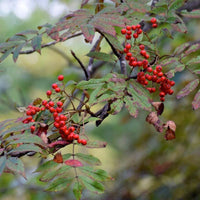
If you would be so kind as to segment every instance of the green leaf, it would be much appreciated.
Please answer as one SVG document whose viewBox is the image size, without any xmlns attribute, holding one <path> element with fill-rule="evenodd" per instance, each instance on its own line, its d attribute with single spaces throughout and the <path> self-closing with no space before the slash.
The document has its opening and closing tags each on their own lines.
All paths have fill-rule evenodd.
<svg viewBox="0 0 200 200">
<path fill-rule="evenodd" d="M 82 182 L 85 187 L 89 190 L 93 192 L 102 193 L 104 192 L 104 186 L 100 183 L 89 178 L 84 176 L 79 176 L 79 178 Z"/>
<path fill-rule="evenodd" d="M 170 78 L 174 77 L 174 76 L 176 72 L 180 72 L 184 70 L 185 69 L 185 65 L 181 64 L 177 65 L 175 65 L 173 69 L 172 69 L 166 73 L 165 73 L 168 78 Z"/>
<path fill-rule="evenodd" d="M 174 39 L 171 33 L 167 28 L 163 28 L 162 31 L 164 32 L 165 36 L 171 39 Z"/>
<path fill-rule="evenodd" d="M 200 18 L 200 9 L 197 9 L 193 10 L 189 12 L 186 10 L 182 10 L 181 13 L 182 16 L 190 18 Z"/>
<path fill-rule="evenodd" d="M 194 98 L 192 102 L 192 106 L 194 110 L 198 109 L 200 106 L 200 91 L 199 89 L 197 93 L 196 93 Z"/>
<path fill-rule="evenodd" d="M 57 163 L 52 160 L 48 160 L 50 161 L 45 162 L 41 165 L 39 166 L 35 172 L 39 172 L 46 171 L 53 169 L 61 165 L 62 164 Z"/>
<path fill-rule="evenodd" d="M 7 139 L 7 140 L 9 143 L 10 144 L 27 143 L 34 143 L 42 146 L 46 146 L 46 145 L 39 136 L 30 134 L 31 133 L 26 133 L 26 132 L 22 134 L 19 134 L 12 136 L 8 138 Z"/>
<path fill-rule="evenodd" d="M 111 106 L 111 113 L 114 115 L 118 114 L 121 110 L 123 107 L 124 103 L 122 99 L 118 99 L 112 103 Z"/>
<path fill-rule="evenodd" d="M 90 95 L 89 102 L 88 102 L 90 105 L 94 103 L 96 103 L 96 99 L 98 94 L 102 88 L 103 85 L 100 85 L 100 86 L 96 88 L 92 91 Z"/>
<path fill-rule="evenodd" d="M 16 34 L 16 35 L 21 36 L 25 36 L 31 34 L 38 34 L 38 31 L 34 30 L 29 29 L 31 30 L 26 30 Z"/>
<path fill-rule="evenodd" d="M 160 7 L 156 6 L 150 11 L 153 13 L 158 14 L 162 13 L 166 13 L 167 9 L 166 10 L 166 6 L 158 6 Z"/>
<path fill-rule="evenodd" d="M 80 27 L 86 40 L 87 41 L 91 43 L 92 43 L 95 33 L 95 30 L 93 26 L 89 24 L 83 24 L 85 25 L 81 25 Z"/>
<path fill-rule="evenodd" d="M 170 6 L 169 7 L 169 11 L 176 10 L 182 6 L 185 2 L 185 0 L 173 0 Z"/>
<path fill-rule="evenodd" d="M 14 62 L 16 62 L 20 52 L 23 47 L 24 47 L 25 43 L 24 43 L 20 45 L 15 48 L 13 52 L 13 58 Z"/>
<path fill-rule="evenodd" d="M 13 52 L 13 48 L 6 50 L 0 58 L 0 63 L 4 60 Z"/>
<path fill-rule="evenodd" d="M 96 170 L 91 167 L 87 166 L 82 167 L 78 168 L 85 174 L 91 178 L 98 181 L 106 181 L 104 180 L 110 179 L 110 177 L 107 172 L 101 169 L 96 169 Z"/>
<path fill-rule="evenodd" d="M 99 97 L 98 97 L 97 101 L 100 102 L 98 103 L 108 101 L 113 99 L 117 97 L 117 95 L 115 94 L 110 93 L 112 94 L 110 94 L 106 93 L 104 94 Z"/>
<path fill-rule="evenodd" d="M 6 40 L 7 42 L 10 41 L 21 41 L 24 40 L 22 41 L 27 40 L 27 37 L 23 35 L 15 35 L 11 37 Z"/>
<path fill-rule="evenodd" d="M 179 99 L 190 94 L 199 84 L 199 79 L 196 79 L 190 82 L 180 91 L 178 93 L 176 97 L 178 98 L 176 99 Z"/>
<path fill-rule="evenodd" d="M 184 52 L 190 45 L 190 43 L 186 42 L 188 43 L 185 43 L 177 47 L 174 52 L 174 55 L 178 55 Z"/>
<path fill-rule="evenodd" d="M 44 182 L 48 182 L 50 181 L 56 177 L 63 177 L 63 173 L 64 174 L 69 171 L 72 167 L 65 165 L 63 167 L 61 163 L 60 166 L 60 167 L 55 169 L 54 167 L 53 169 L 49 171 L 49 170 L 43 173 L 41 177 L 40 176 L 40 181 Z"/>
<path fill-rule="evenodd" d="M 105 83 L 103 79 L 91 79 L 88 81 L 82 81 L 77 84 L 77 88 L 82 89 L 96 89 L 98 87 L 102 87 Z"/>
<path fill-rule="evenodd" d="M 74 178 L 70 177 L 71 178 L 59 178 L 61 177 L 57 178 L 57 179 L 52 181 L 48 186 L 46 190 L 49 191 L 54 191 L 56 192 L 61 191 L 69 187 L 69 186 L 72 182 Z"/>
<path fill-rule="evenodd" d="M 41 152 L 41 148 L 33 144 L 24 144 L 20 145 L 20 146 L 16 148 L 11 150 L 11 151 L 8 152 L 8 154 L 16 153 L 31 152 L 29 151 L 36 152 Z"/>
<path fill-rule="evenodd" d="M 189 65 L 199 64 L 200 62 L 200 56 L 195 57 L 197 58 L 193 58 L 186 63 L 186 65 L 190 66 Z"/>
<path fill-rule="evenodd" d="M 114 47 L 116 49 L 119 51 L 123 51 L 124 48 L 123 47 L 121 43 L 117 38 L 112 36 L 113 35 L 105 34 L 105 36 L 111 43 Z"/>
<path fill-rule="evenodd" d="M 130 115 L 136 118 L 138 114 L 138 110 L 136 106 L 136 105 L 133 104 L 133 101 L 131 97 L 127 96 L 124 97 L 125 106 L 127 109 Z"/>
<path fill-rule="evenodd" d="M 81 153 L 76 153 L 75 156 L 76 156 L 85 162 L 92 165 L 101 165 L 101 164 L 100 160 L 92 155 L 85 154 Z"/>
<path fill-rule="evenodd" d="M 32 45 L 33 49 L 39 53 L 41 53 L 41 48 L 42 36 L 40 35 L 38 35 L 33 38 L 31 44 L 32 42 Z"/>
<path fill-rule="evenodd" d="M 116 56 L 101 52 L 90 52 L 86 55 L 88 56 L 99 60 L 110 62 L 116 62 L 117 60 Z"/>
<path fill-rule="evenodd" d="M 1 156 L 0 159 L 0 176 L 1 176 L 3 172 L 6 165 L 6 156 Z"/>
<path fill-rule="evenodd" d="M 22 124 L 21 122 L 20 125 L 19 125 L 15 123 L 14 123 L 11 125 L 13 126 L 5 130 L 0 133 L 0 136 L 5 136 L 7 134 L 11 133 L 20 132 L 25 130 L 30 129 L 30 126 L 36 123 Z"/>
<path fill-rule="evenodd" d="M 26 178 L 25 171 L 23 162 L 18 158 L 14 157 L 8 157 L 6 164 L 6 166 L 8 169 L 16 174 L 22 175 L 26 180 Z"/>
<path fill-rule="evenodd" d="M 73 192 L 76 199 L 76 200 L 80 200 L 81 198 L 83 187 L 80 182 L 75 182 L 74 186 L 73 187 Z"/>
<path fill-rule="evenodd" d="M 196 44 L 191 45 L 186 51 L 185 50 L 184 57 L 194 52 L 195 52 L 200 49 L 200 44 L 198 43 Z"/>
<path fill-rule="evenodd" d="M 176 14 L 177 20 L 175 20 L 179 23 L 173 24 L 172 23 L 172 27 L 177 31 L 183 33 L 187 33 L 187 28 L 184 21 L 177 15 Z"/>
<path fill-rule="evenodd" d="M 92 141 L 89 140 L 87 143 L 86 149 L 87 148 L 105 148 L 107 146 L 107 142 L 101 141 L 96 141 L 98 140 Z"/>
</svg>

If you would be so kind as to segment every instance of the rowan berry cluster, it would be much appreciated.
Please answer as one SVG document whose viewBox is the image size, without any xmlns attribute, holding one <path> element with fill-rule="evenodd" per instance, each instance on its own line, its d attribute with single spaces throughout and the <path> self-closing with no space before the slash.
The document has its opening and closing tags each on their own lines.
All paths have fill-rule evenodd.
<svg viewBox="0 0 200 200">
<path fill-rule="evenodd" d="M 53 127 L 53 131 L 57 131 L 59 132 L 62 139 L 72 144 L 73 140 L 77 140 L 77 142 L 83 145 L 87 145 L 87 140 L 83 139 L 80 139 L 78 132 L 74 126 L 70 125 L 70 123 L 67 117 L 64 112 L 63 107 L 63 101 L 57 100 L 57 98 L 53 98 L 56 100 L 52 100 L 52 96 L 57 93 L 62 93 L 63 91 L 59 85 L 63 86 L 64 75 L 59 75 L 57 79 L 59 79 L 57 80 L 63 83 L 61 84 L 52 83 L 52 89 L 55 91 L 49 90 L 46 93 L 48 100 L 44 100 L 39 103 L 39 106 L 36 106 L 30 105 L 27 107 L 26 114 L 27 117 L 23 120 L 23 123 L 26 123 L 35 122 L 39 115 L 40 115 L 44 112 L 48 112 L 47 113 L 52 115 L 53 121 Z M 36 134 L 38 130 L 37 129 L 36 125 L 32 125 L 30 128 L 31 133 Z"/>
<path fill-rule="evenodd" d="M 140 43 L 138 44 L 137 45 L 136 40 L 143 31 L 140 24 L 129 26 L 128 26 L 120 31 L 124 36 L 125 34 L 126 42 L 124 52 L 126 54 L 125 58 L 132 69 L 136 67 L 140 68 L 137 74 L 137 81 L 141 84 L 151 93 L 157 92 L 156 91 L 156 87 L 152 87 L 153 83 L 161 85 L 159 87 L 159 91 L 160 101 L 164 102 L 165 100 L 165 95 L 170 94 L 168 95 L 172 95 L 174 91 L 170 88 L 175 85 L 175 82 L 168 79 L 162 71 L 162 66 L 158 65 L 152 68 L 152 67 L 149 63 L 148 59 L 150 58 L 150 55 L 146 52 L 145 47 L 146 46 Z M 158 27 L 156 18 L 152 18 L 151 21 L 153 29 L 154 28 Z M 133 45 L 132 46 L 131 41 L 127 43 L 127 40 L 131 40 L 132 37 L 135 40 Z M 138 51 L 138 47 L 139 47 L 139 54 Z M 151 87 L 149 85 L 151 84 Z"/>
</svg>

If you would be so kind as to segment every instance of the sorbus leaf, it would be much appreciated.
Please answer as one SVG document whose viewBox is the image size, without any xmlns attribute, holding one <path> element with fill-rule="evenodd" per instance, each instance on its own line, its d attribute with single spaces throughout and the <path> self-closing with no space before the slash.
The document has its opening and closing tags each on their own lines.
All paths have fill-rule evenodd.
<svg viewBox="0 0 200 200">
<path fill-rule="evenodd" d="M 13 58 L 14 62 L 16 62 L 18 58 L 19 54 L 22 49 L 26 44 L 27 43 L 22 43 L 24 44 L 20 44 L 18 47 L 17 45 L 13 51 Z"/>
<path fill-rule="evenodd" d="M 0 159 L 0 177 L 3 172 L 6 165 L 6 156 L 1 156 Z"/>
<path fill-rule="evenodd" d="M 43 172 L 40 178 L 40 181 L 44 182 L 48 182 L 52 180 L 56 177 L 61 177 L 61 176 L 63 177 L 65 173 L 68 173 L 68 169 L 69 170 L 73 167 L 66 165 L 60 165 L 60 167 L 58 168 L 52 168 L 49 172 L 49 170 L 44 172 L 44 174 Z"/>
<path fill-rule="evenodd" d="M 189 47 L 184 53 L 184 57 L 194 52 L 195 52 L 200 49 L 200 44 L 198 43 L 196 44 L 194 44 Z"/>
<path fill-rule="evenodd" d="M 76 200 L 80 200 L 81 198 L 83 188 L 84 188 L 82 184 L 81 183 L 76 181 L 74 184 L 73 188 L 73 192 L 76 199 Z"/>
<path fill-rule="evenodd" d="M 8 154 L 18 153 L 17 154 L 19 153 L 30 152 L 40 152 L 42 151 L 41 148 L 33 144 L 21 144 L 19 147 L 15 148 L 8 152 Z"/>
<path fill-rule="evenodd" d="M 138 111 L 136 106 L 134 106 L 133 101 L 133 99 L 131 97 L 127 96 L 124 97 L 125 106 L 129 112 L 130 115 L 136 118 L 138 114 Z"/>
<path fill-rule="evenodd" d="M 104 186 L 100 183 L 89 178 L 84 176 L 79 176 L 79 178 L 85 187 L 89 190 L 93 192 L 102 193 L 104 192 Z"/>
<path fill-rule="evenodd" d="M 62 178 L 60 177 L 56 179 L 51 182 L 48 186 L 46 190 L 49 191 L 54 191 L 56 192 L 61 191 L 69 187 L 69 186 L 72 182 L 74 178 L 70 177 L 66 177 Z"/>
<path fill-rule="evenodd" d="M 165 73 L 168 78 L 171 78 L 175 76 L 173 75 L 177 72 L 180 72 L 184 70 L 185 69 L 185 65 L 182 64 L 178 65 L 177 66 L 175 65 L 173 69 L 172 69 L 166 73 Z"/>
<path fill-rule="evenodd" d="M 114 116 L 115 115 L 120 112 L 123 107 L 124 103 L 122 99 L 118 99 L 112 103 L 111 106 L 111 112 Z"/>
<path fill-rule="evenodd" d="M 192 102 L 192 106 L 194 110 L 198 109 L 200 106 L 200 91 L 199 89 L 197 93 L 196 93 L 194 98 Z"/>
<path fill-rule="evenodd" d="M 8 157 L 8 158 L 6 162 L 6 167 L 11 171 L 16 174 L 22 175 L 26 180 L 26 178 L 25 171 L 23 162 L 18 158 L 16 157 Z"/>
<path fill-rule="evenodd" d="M 51 160 L 47 161 L 42 164 L 37 168 L 35 172 L 38 172 L 47 171 L 51 169 L 55 169 L 56 167 L 60 165 L 60 164 L 53 161 L 54 160 Z"/>
<path fill-rule="evenodd" d="M 169 7 L 169 9 L 168 7 L 169 11 L 176 10 L 182 6 L 185 2 L 185 0 L 176 0 L 172 1 L 172 2 Z"/>
<path fill-rule="evenodd" d="M 68 160 L 67 159 L 64 163 L 69 166 L 74 167 L 79 167 L 83 166 L 82 162 L 78 160 L 72 159 Z"/>
<path fill-rule="evenodd" d="M 116 56 L 101 52 L 90 52 L 86 55 L 89 57 L 95 58 L 95 59 L 104 61 L 109 62 L 116 62 L 117 60 Z"/>
<path fill-rule="evenodd" d="M 42 36 L 40 35 L 38 35 L 34 37 L 31 42 L 33 49 L 39 53 L 41 53 L 41 48 Z"/>
<path fill-rule="evenodd" d="M 105 181 L 107 179 L 111 179 L 111 178 L 106 171 L 105 171 L 101 169 L 95 169 L 89 166 L 84 166 L 80 168 L 79 168 L 82 172 L 91 178 L 98 181 Z"/>
<path fill-rule="evenodd" d="M 0 63 L 5 59 L 13 52 L 13 48 L 9 49 L 4 52 L 3 55 L 0 57 Z M 1 49 L 0 50 L 1 51 Z M 1 48 L 1 47 L 0 47 Z"/>
<path fill-rule="evenodd" d="M 181 15 L 188 18 L 200 18 L 200 9 L 196 9 L 194 10 L 193 10 L 189 12 L 186 10 L 181 11 Z"/>
<path fill-rule="evenodd" d="M 93 165 L 101 165 L 101 164 L 100 160 L 92 155 L 85 154 L 81 153 L 76 153 L 75 156 L 87 163 Z"/>
<path fill-rule="evenodd" d="M 178 93 L 176 97 L 178 98 L 176 99 L 179 99 L 190 94 L 199 84 L 199 79 L 194 79 L 196 80 L 191 81 L 180 91 Z"/>
<path fill-rule="evenodd" d="M 98 140 L 93 141 L 89 140 L 87 143 L 86 149 L 87 148 L 105 148 L 107 146 L 107 142 L 101 141 L 96 141 Z"/>
</svg>

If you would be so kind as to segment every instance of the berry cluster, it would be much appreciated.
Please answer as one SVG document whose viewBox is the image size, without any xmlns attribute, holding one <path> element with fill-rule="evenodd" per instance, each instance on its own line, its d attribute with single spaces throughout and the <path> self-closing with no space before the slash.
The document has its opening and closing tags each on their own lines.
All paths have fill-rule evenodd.
<svg viewBox="0 0 200 200">
<path fill-rule="evenodd" d="M 69 123 L 67 116 L 63 113 L 63 102 L 59 101 L 55 98 L 57 100 L 52 100 L 52 95 L 56 93 L 61 93 L 62 89 L 56 83 L 52 83 L 52 89 L 56 92 L 52 92 L 52 90 L 48 90 L 46 93 L 48 100 L 44 100 L 37 106 L 29 105 L 27 108 L 26 114 L 27 118 L 23 120 L 23 123 L 26 123 L 35 122 L 35 120 L 40 113 L 45 111 L 50 113 L 52 115 L 53 121 L 53 127 L 54 131 L 57 130 L 60 134 L 61 138 L 65 141 L 66 141 L 72 144 L 73 140 L 77 140 L 77 142 L 83 145 L 87 145 L 87 141 L 84 139 L 80 139 L 78 134 L 75 127 L 71 126 L 67 127 L 67 123 L 68 125 Z M 31 133 L 35 133 L 37 134 L 36 126 L 32 125 L 30 128 Z M 58 77 L 58 81 L 62 81 L 64 80 L 64 76 L 63 75 L 59 75 Z M 62 82 L 61 87 L 63 84 Z"/>
<path fill-rule="evenodd" d="M 151 56 L 145 51 L 145 46 L 141 43 L 137 45 L 135 41 L 133 47 L 130 42 L 126 42 L 124 50 L 124 52 L 126 55 L 125 59 L 126 59 L 129 65 L 132 69 L 136 67 L 138 67 L 140 71 L 138 72 L 137 77 L 137 81 L 145 87 L 151 93 L 157 92 L 156 91 L 156 87 L 149 87 L 150 82 L 155 83 L 160 84 L 159 91 L 160 101 L 164 102 L 165 100 L 165 95 L 167 94 L 172 95 L 174 91 L 170 88 L 175 85 L 175 82 L 168 79 L 162 71 L 162 67 L 159 65 L 155 66 L 155 69 L 152 68 L 149 63 L 148 60 Z M 124 35 L 125 35 L 126 40 L 131 40 L 132 37 L 136 42 L 136 40 L 138 37 L 143 31 L 140 24 L 129 26 L 128 26 L 120 31 Z M 157 27 L 157 22 L 156 18 L 152 18 L 151 21 L 153 29 Z M 139 53 L 137 53 L 138 51 L 138 47 L 140 48 Z"/>
</svg>

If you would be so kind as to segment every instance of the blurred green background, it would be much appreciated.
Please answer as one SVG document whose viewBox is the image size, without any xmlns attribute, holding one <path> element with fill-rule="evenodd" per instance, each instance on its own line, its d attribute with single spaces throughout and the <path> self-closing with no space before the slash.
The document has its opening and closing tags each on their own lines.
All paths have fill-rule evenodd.
<svg viewBox="0 0 200 200">
<path fill-rule="evenodd" d="M 145 122 L 146 113 L 142 111 L 137 119 L 132 119 L 125 110 L 116 116 L 111 116 L 104 121 L 101 126 L 97 128 L 93 125 L 86 126 L 86 130 L 89 137 L 108 142 L 108 146 L 104 149 L 90 150 L 90 152 L 100 158 L 104 169 L 109 171 L 114 180 L 106 183 L 106 189 L 105 194 L 100 195 L 92 194 L 86 191 L 83 194 L 83 199 L 88 200 L 98 199 L 105 200 L 170 200 L 174 199 L 195 200 L 200 199 L 200 128 L 199 124 L 200 116 L 199 110 L 193 111 L 192 109 L 191 102 L 194 97 L 195 91 L 187 97 L 181 100 L 176 100 L 175 95 L 168 97 L 165 106 L 165 110 L 162 116 L 163 120 L 173 120 L 177 123 L 176 139 L 172 141 L 166 141 L 161 133 L 157 133 L 150 125 Z M 83 78 L 83 73 L 77 63 L 70 55 L 71 48 L 82 61 L 87 63 L 88 59 L 86 55 L 91 46 L 85 43 L 81 36 L 77 38 L 55 46 L 50 48 L 46 48 L 42 50 L 42 55 L 35 53 L 28 55 L 21 55 L 15 64 L 10 57 L 0 64 L 0 120 L 17 117 L 21 115 L 16 109 L 17 106 L 26 106 L 34 99 L 38 97 L 45 98 L 45 92 L 55 80 L 57 75 L 61 73 L 65 75 L 65 80 L 79 80 Z M 48 23 L 54 23 L 62 16 L 80 7 L 80 1 L 66 0 L 34 0 L 0 0 L 0 42 L 4 42 L 9 37 L 18 32 L 28 29 L 36 29 L 38 25 Z M 44 193 L 42 184 L 35 180 L 33 172 L 38 164 L 39 160 L 36 155 L 35 159 L 24 158 L 25 165 L 27 170 L 28 182 L 20 177 L 15 177 L 9 174 L 5 174 L 0 177 L 0 199 L 7 200 L 13 199 L 28 200 L 41 200 L 39 199 L 52 200 L 73 199 L 72 193 L 68 191 L 65 193 Z M 166 54 L 170 52 L 179 45 L 187 41 L 194 41 L 199 39 L 200 21 L 195 19 L 190 19 L 187 24 L 189 33 L 185 35 L 180 33 L 174 35 L 174 41 L 165 37 L 161 38 L 159 45 L 159 50 Z M 175 80 L 177 83 L 175 87 L 175 94 L 190 80 L 193 78 L 189 73 L 183 72 L 176 75 Z M 112 67 L 105 65 L 95 76 L 100 76 L 110 71 Z M 104 49 L 108 48 L 104 42 Z"/>
</svg>

